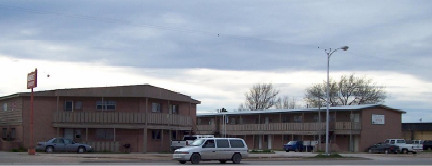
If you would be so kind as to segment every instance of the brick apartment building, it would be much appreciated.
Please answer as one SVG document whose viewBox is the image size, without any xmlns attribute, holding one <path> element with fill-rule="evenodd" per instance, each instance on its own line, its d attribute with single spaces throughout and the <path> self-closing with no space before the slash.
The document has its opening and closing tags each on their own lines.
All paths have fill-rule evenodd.
<svg viewBox="0 0 432 166">
<path fill-rule="evenodd" d="M 135 86 L 101 87 L 95 88 L 62 89 L 34 92 L 34 144 L 55 137 L 63 137 L 70 138 L 76 141 L 90 144 L 98 151 L 125 151 L 123 144 L 130 144 L 130 152 L 146 152 L 169 151 L 171 139 L 182 138 L 184 134 L 192 132 L 196 125 L 196 105 L 201 102 L 173 91 L 148 85 L 137 85 Z M 0 127 L 1 131 L 0 150 L 10 150 L 22 147 L 27 149 L 30 145 L 30 93 L 20 93 L 0 98 Z"/>
<path fill-rule="evenodd" d="M 282 109 L 258 111 L 249 111 L 200 114 L 197 115 L 197 133 L 202 134 L 212 134 L 224 136 L 225 132 L 228 137 L 237 137 L 245 139 L 248 145 L 249 149 L 282 149 L 283 145 L 289 141 L 294 140 L 319 140 L 321 136 L 321 142 L 320 149 L 325 150 L 325 122 L 326 108 L 322 109 Z M 331 148 L 332 151 L 364 151 L 371 145 L 385 140 L 389 138 L 402 138 L 401 121 L 402 116 L 405 112 L 395 109 L 389 108 L 384 105 L 354 105 L 356 106 L 330 107 L 330 120 L 329 124 Z M 223 124 L 223 114 L 227 115 L 224 119 L 228 119 L 225 128 Z"/>
</svg>

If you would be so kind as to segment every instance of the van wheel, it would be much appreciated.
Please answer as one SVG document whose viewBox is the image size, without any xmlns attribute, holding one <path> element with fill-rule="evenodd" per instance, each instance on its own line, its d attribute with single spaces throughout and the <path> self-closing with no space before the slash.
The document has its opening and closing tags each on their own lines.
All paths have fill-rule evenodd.
<svg viewBox="0 0 432 166">
<path fill-rule="evenodd" d="M 369 154 L 372 154 L 372 150 L 370 148 L 368 151 Z"/>
<path fill-rule="evenodd" d="M 289 150 L 286 150 L 286 152 L 289 152 Z"/>
<path fill-rule="evenodd" d="M 200 160 L 200 155 L 198 154 L 192 154 L 192 155 L 190 159 L 192 164 L 199 164 Z"/>
<path fill-rule="evenodd" d="M 407 149 L 403 149 L 402 152 L 402 154 L 408 154 L 408 150 Z"/>
<path fill-rule="evenodd" d="M 387 148 L 384 152 L 385 154 L 389 154 L 389 152 Z"/>
<path fill-rule="evenodd" d="M 178 162 L 181 164 L 185 164 L 187 162 L 183 160 L 182 160 Z"/>
<path fill-rule="evenodd" d="M 220 164 L 226 164 L 226 160 L 219 160 L 220 162 Z"/>
<path fill-rule="evenodd" d="M 239 154 L 234 154 L 232 158 L 233 164 L 240 164 L 240 162 L 242 158 L 243 157 Z"/>
</svg>

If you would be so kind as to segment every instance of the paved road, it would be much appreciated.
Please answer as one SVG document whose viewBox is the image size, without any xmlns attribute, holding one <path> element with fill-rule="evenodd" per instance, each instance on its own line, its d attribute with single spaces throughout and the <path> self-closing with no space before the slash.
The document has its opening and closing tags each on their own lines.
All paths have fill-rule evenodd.
<svg viewBox="0 0 432 166">
<path fill-rule="evenodd" d="M 96 154 L 92 153 L 88 154 L 53 154 L 39 153 L 35 156 L 30 156 L 26 153 L 8 152 L 0 152 L 0 165 L 35 165 L 33 164 L 42 165 L 108 165 L 180 165 L 177 161 L 171 160 L 171 155 L 167 154 Z M 353 159 L 319 159 L 303 158 L 310 156 L 315 156 L 315 154 L 308 153 L 282 152 L 276 152 L 276 154 L 265 155 L 261 154 L 257 155 L 253 154 L 250 155 L 251 158 L 243 160 L 241 165 L 432 165 L 432 154 L 406 155 L 394 155 L 372 154 L 343 154 L 343 156 L 352 157 L 358 157 Z M 205 161 L 200 164 L 203 165 L 219 165 L 218 161 Z M 186 165 L 190 165 L 189 161 Z"/>
</svg>

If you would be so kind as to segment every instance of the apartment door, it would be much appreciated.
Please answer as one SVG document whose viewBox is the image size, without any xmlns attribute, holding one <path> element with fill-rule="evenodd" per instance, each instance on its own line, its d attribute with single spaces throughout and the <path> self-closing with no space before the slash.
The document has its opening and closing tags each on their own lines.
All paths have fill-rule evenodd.
<svg viewBox="0 0 432 166">
<path fill-rule="evenodd" d="M 74 129 L 64 129 L 64 138 L 70 139 L 73 140 L 74 138 Z"/>
<path fill-rule="evenodd" d="M 353 137 L 354 139 L 353 141 L 354 143 L 353 142 L 354 146 L 353 144 L 354 152 L 358 152 L 359 150 L 359 140 L 360 140 L 358 135 L 357 135 Z"/>
</svg>

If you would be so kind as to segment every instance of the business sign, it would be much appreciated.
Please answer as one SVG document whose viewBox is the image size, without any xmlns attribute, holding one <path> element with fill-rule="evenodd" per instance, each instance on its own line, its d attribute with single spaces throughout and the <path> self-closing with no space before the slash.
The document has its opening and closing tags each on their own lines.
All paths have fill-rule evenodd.
<svg viewBox="0 0 432 166">
<path fill-rule="evenodd" d="M 385 115 L 372 114 L 372 124 L 385 124 Z"/>
<path fill-rule="evenodd" d="M 37 86 L 37 69 L 35 69 L 35 71 L 28 74 L 27 77 L 27 89 L 29 89 L 36 88 Z"/>
</svg>

